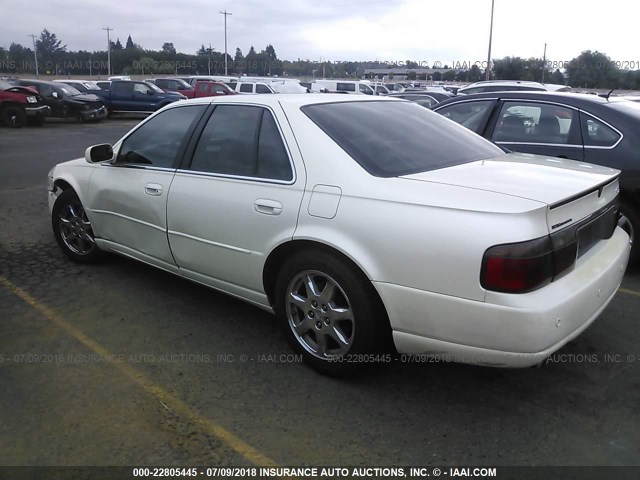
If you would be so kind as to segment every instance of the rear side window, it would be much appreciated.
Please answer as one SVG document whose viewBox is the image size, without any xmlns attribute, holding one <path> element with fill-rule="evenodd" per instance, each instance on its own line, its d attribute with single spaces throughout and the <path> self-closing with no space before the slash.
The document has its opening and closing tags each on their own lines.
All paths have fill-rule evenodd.
<svg viewBox="0 0 640 480">
<path fill-rule="evenodd" d="M 111 85 L 112 92 L 118 95 L 131 95 L 133 92 L 133 82 L 126 82 L 116 82 Z"/>
<path fill-rule="evenodd" d="M 246 83 L 240 85 L 240 92 L 248 93 L 252 93 L 253 91 L 253 84 Z"/>
<path fill-rule="evenodd" d="M 483 159 L 504 155 L 500 148 L 479 136 L 414 103 L 385 101 L 362 101 L 307 105 L 301 108 L 307 116 L 370 174 L 380 177 L 392 177 L 432 170 Z M 385 125 L 385 135 L 376 135 L 381 125 Z"/>
<path fill-rule="evenodd" d="M 582 128 L 584 145 L 587 146 L 611 147 L 617 143 L 620 138 L 620 134 L 599 120 L 586 114 L 582 114 Z"/>
<path fill-rule="evenodd" d="M 169 88 L 169 82 L 165 80 L 161 79 L 157 79 L 154 83 L 160 88 L 165 89 Z"/>
<path fill-rule="evenodd" d="M 559 105 L 530 102 L 509 101 L 504 103 L 494 131 L 493 140 L 497 142 L 519 142 L 545 144 L 558 144 L 565 145 L 579 143 L 573 137 L 577 135 L 578 129 L 573 127 L 577 121 L 578 116 L 576 111 Z M 575 131 L 576 135 L 571 134 Z"/>
<path fill-rule="evenodd" d="M 251 106 L 229 105 L 220 105 L 214 110 L 201 136 L 195 151 L 190 169 L 195 171 L 243 177 L 251 177 L 286 181 L 293 179 L 293 174 L 287 153 L 281 136 L 271 113 L 263 108 Z"/>
<path fill-rule="evenodd" d="M 338 82 L 336 86 L 336 90 L 338 91 L 355 92 L 355 84 L 351 83 L 344 83 Z"/>
<path fill-rule="evenodd" d="M 471 101 L 456 103 L 437 109 L 437 112 L 447 118 L 456 122 L 477 133 L 482 133 L 480 132 L 492 110 L 493 100 L 486 100 L 484 101 Z"/>
</svg>

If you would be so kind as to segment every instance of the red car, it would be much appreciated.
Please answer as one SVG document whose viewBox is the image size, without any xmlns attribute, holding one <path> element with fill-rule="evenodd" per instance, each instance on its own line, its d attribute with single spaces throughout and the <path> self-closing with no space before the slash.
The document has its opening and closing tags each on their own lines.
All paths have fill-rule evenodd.
<svg viewBox="0 0 640 480">
<path fill-rule="evenodd" d="M 154 83 L 156 86 L 165 91 L 177 92 L 180 93 L 188 98 L 195 98 L 195 91 L 193 86 L 181 79 L 175 78 L 159 78 L 157 79 L 145 79 L 146 82 Z"/>
<path fill-rule="evenodd" d="M 216 82 L 208 80 L 198 80 L 195 84 L 195 93 L 194 97 L 198 98 L 201 97 L 217 96 L 228 95 L 236 95 L 237 93 L 229 88 L 226 84 L 220 82 Z"/>
<path fill-rule="evenodd" d="M 12 85 L 5 81 L 0 80 L 0 118 L 4 124 L 11 128 L 20 128 L 27 124 L 28 120 L 30 124 L 39 125 L 43 125 L 46 116 L 51 113 L 51 109 L 44 102 L 41 96 L 32 87 L 16 86 Z"/>
</svg>

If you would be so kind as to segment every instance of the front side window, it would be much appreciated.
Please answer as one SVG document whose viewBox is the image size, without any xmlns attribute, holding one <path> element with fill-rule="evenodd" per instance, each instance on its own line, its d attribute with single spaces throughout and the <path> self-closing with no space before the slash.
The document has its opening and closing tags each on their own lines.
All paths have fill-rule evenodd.
<svg viewBox="0 0 640 480">
<path fill-rule="evenodd" d="M 135 83 L 133 89 L 135 93 L 146 94 L 151 91 L 147 85 L 146 85 L 142 83 Z"/>
<path fill-rule="evenodd" d="M 124 140 L 118 154 L 116 164 L 136 164 L 164 168 L 174 168 L 179 159 L 179 154 L 188 141 L 193 127 L 206 109 L 206 105 L 193 105 L 191 106 L 182 106 L 169 109 L 155 116 L 141 126 Z"/>
<path fill-rule="evenodd" d="M 472 132 L 448 121 L 440 115 L 411 102 L 360 101 L 309 105 L 302 107 L 302 111 L 324 132 L 371 175 L 382 177 L 402 176 L 505 155 L 500 148 Z M 371 135 L 380 130 L 380 125 L 385 125 L 385 135 Z"/>
<path fill-rule="evenodd" d="M 481 133 L 480 131 L 489 115 L 492 109 L 493 100 L 485 100 L 483 101 L 470 101 L 451 104 L 437 110 L 439 114 L 443 115 L 444 117 L 454 121 L 477 133 Z"/>
<path fill-rule="evenodd" d="M 364 94 L 371 95 L 373 95 L 373 90 L 368 86 L 363 84 L 359 84 L 359 91 Z"/>
<path fill-rule="evenodd" d="M 555 144 L 566 145 L 572 143 L 572 133 L 574 124 L 577 120 L 577 112 L 571 109 L 557 105 L 532 102 L 504 102 L 493 135 L 493 140 L 497 142 L 519 142 L 545 144 Z"/>
<path fill-rule="evenodd" d="M 620 137 L 620 134 L 599 120 L 583 113 L 582 130 L 582 135 L 585 146 L 590 146 L 611 147 L 617 143 Z"/>
<path fill-rule="evenodd" d="M 207 124 L 196 147 L 190 169 L 196 171 L 235 176 L 260 178 L 287 181 L 294 177 L 283 141 L 272 114 L 267 109 L 251 106 L 229 105 L 217 106 Z"/>
<path fill-rule="evenodd" d="M 258 84 L 256 86 L 256 93 L 272 93 L 270 89 L 266 85 Z"/>
</svg>

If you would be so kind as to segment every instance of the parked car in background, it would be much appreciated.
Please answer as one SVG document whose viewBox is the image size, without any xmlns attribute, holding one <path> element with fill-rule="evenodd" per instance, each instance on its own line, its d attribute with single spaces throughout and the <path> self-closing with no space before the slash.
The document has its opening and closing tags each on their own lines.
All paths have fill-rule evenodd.
<svg viewBox="0 0 640 480">
<path fill-rule="evenodd" d="M 50 107 L 45 104 L 43 99 L 36 90 L 30 87 L 13 85 L 0 79 L 0 122 L 11 128 L 20 128 L 24 126 L 28 123 L 35 125 L 42 125 L 51 111 Z"/>
<path fill-rule="evenodd" d="M 250 94 L 272 94 L 276 92 L 269 86 L 265 83 L 261 82 L 241 81 L 237 82 L 232 82 L 226 82 L 230 89 L 234 89 L 237 93 Z"/>
<path fill-rule="evenodd" d="M 370 95 L 374 95 L 374 92 L 370 82 L 366 80 L 362 81 L 338 80 L 315 80 L 311 85 L 311 91 L 315 93 L 323 92 L 328 93 L 362 94 Z"/>
<path fill-rule="evenodd" d="M 238 95 L 235 91 L 230 89 L 226 84 L 219 82 L 215 82 L 207 80 L 199 80 L 195 82 L 194 94 L 194 98 L 228 95 Z"/>
<path fill-rule="evenodd" d="M 389 94 L 390 97 L 395 98 L 399 98 L 409 100 L 427 108 L 430 108 L 445 100 L 446 100 L 452 97 L 449 95 L 437 92 L 418 92 L 406 91 L 408 92 L 397 93 L 393 93 Z"/>
<path fill-rule="evenodd" d="M 82 80 L 62 79 L 57 80 L 53 82 L 62 83 L 73 87 L 82 93 L 89 94 L 96 93 L 94 92 L 101 89 L 94 81 Z"/>
<path fill-rule="evenodd" d="M 274 313 L 292 346 L 310 365 L 326 373 L 341 373 L 356 366 L 391 361 L 390 348 L 409 354 L 435 353 L 450 360 L 493 366 L 524 367 L 538 364 L 586 329 L 613 298 L 623 277 L 629 254 L 629 236 L 615 224 L 619 170 L 572 161 L 505 152 L 490 142 L 417 104 L 384 97 L 312 94 L 219 97 L 176 102 L 140 123 L 113 146 L 104 143 L 87 149 L 84 157 L 57 165 L 49 172 L 49 201 L 53 231 L 60 248 L 72 260 L 86 263 L 97 259 L 105 252 L 116 252 L 230 294 Z"/>
<path fill-rule="evenodd" d="M 634 242 L 632 253 L 632 262 L 638 262 L 640 255 L 640 248 L 637 241 L 640 230 L 640 163 L 637 156 L 640 151 L 640 105 L 613 97 L 607 99 L 594 95 L 567 93 L 533 92 L 502 92 L 455 97 L 435 106 L 433 110 L 463 125 L 482 136 L 510 150 L 592 163 L 621 170 L 620 193 L 621 226 L 627 231 Z"/>
<path fill-rule="evenodd" d="M 387 95 L 392 92 L 385 86 L 380 84 L 372 84 L 371 87 L 373 90 L 375 95 Z"/>
<path fill-rule="evenodd" d="M 210 81 L 226 83 L 231 82 L 235 82 L 240 81 L 238 77 L 231 76 L 209 75 L 195 75 L 187 77 L 179 77 L 194 86 L 198 80 L 206 80 Z"/>
<path fill-rule="evenodd" d="M 183 95 L 188 98 L 193 98 L 196 96 L 194 87 L 182 79 L 176 78 L 158 78 L 156 79 L 148 79 L 144 81 L 148 82 L 153 83 L 161 89 L 166 92 L 177 92 Z"/>
<path fill-rule="evenodd" d="M 23 86 L 27 86 L 36 88 L 46 104 L 51 108 L 51 116 L 62 118 L 73 118 L 83 121 L 96 121 L 107 117 L 107 111 L 101 98 L 93 94 L 83 94 L 72 86 L 62 83 L 28 79 L 22 79 L 17 82 Z"/>
<path fill-rule="evenodd" d="M 109 114 L 114 113 L 146 113 L 153 112 L 173 102 L 186 99 L 185 95 L 175 92 L 165 92 L 154 84 L 141 81 L 115 80 L 110 82 L 108 90 L 103 90 L 96 92 L 103 100 L 108 110 Z"/>
<path fill-rule="evenodd" d="M 528 81 L 498 80 L 492 80 L 490 81 L 482 81 L 474 83 L 458 89 L 456 94 L 469 94 L 489 92 L 514 91 L 569 91 L 570 87 L 564 85 L 544 84 L 536 82 Z"/>
<path fill-rule="evenodd" d="M 109 90 L 111 82 L 112 81 L 95 81 L 96 85 L 101 89 L 105 90 Z"/>
</svg>

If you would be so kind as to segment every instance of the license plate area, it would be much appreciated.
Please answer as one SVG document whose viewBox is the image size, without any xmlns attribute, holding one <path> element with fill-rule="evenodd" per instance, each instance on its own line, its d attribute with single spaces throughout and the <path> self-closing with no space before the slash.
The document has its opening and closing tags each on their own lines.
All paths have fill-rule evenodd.
<svg viewBox="0 0 640 480">
<path fill-rule="evenodd" d="M 617 223 L 618 210 L 616 206 L 611 206 L 602 213 L 582 226 L 577 230 L 578 250 L 578 258 L 584 254 L 594 246 L 600 240 L 611 238 L 616 227 Z"/>
</svg>

